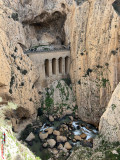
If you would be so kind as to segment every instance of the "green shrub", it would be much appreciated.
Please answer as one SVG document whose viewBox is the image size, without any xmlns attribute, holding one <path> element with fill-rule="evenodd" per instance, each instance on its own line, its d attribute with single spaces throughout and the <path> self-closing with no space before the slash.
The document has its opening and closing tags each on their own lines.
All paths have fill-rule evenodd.
<svg viewBox="0 0 120 160">
<path fill-rule="evenodd" d="M 18 17 L 18 13 L 12 13 L 11 17 L 12 17 L 14 21 L 18 21 L 19 20 Z"/>
</svg>

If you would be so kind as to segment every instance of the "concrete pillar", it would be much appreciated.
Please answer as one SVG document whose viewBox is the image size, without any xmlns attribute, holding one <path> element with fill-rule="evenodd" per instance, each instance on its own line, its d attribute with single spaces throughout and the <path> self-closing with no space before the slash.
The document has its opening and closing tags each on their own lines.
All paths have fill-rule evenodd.
<svg viewBox="0 0 120 160">
<path fill-rule="evenodd" d="M 63 57 L 62 60 L 62 75 L 65 75 L 65 57 Z"/>
<path fill-rule="evenodd" d="M 45 71 L 45 61 L 41 62 L 43 61 L 40 62 L 41 64 L 40 63 L 41 67 L 39 68 L 40 72 L 40 75 L 41 79 L 45 79 L 46 78 Z"/>
<path fill-rule="evenodd" d="M 65 59 L 65 73 L 68 74 L 69 74 L 70 66 L 70 57 L 67 56 Z"/>
<path fill-rule="evenodd" d="M 52 75 L 52 59 L 50 59 L 49 62 L 49 77 L 53 76 Z"/>
</svg>

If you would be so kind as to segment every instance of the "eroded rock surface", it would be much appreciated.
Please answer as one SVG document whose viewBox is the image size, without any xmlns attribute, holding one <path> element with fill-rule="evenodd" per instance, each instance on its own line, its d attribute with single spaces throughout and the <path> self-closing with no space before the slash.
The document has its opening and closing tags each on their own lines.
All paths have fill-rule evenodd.
<svg viewBox="0 0 120 160">
<path fill-rule="evenodd" d="M 120 83 L 119 83 L 114 92 L 112 95 L 111 99 L 106 110 L 102 116 L 100 120 L 100 124 L 99 127 L 100 133 L 104 136 L 105 136 L 106 139 L 111 142 L 115 142 L 119 141 L 120 143 Z"/>
<path fill-rule="evenodd" d="M 79 108 L 79 116 L 82 120 L 98 125 L 101 115 L 103 114 L 108 103 L 111 95 L 118 83 L 120 79 L 119 63 L 120 55 L 119 57 L 120 35 L 120 17 L 114 9 L 113 4 L 114 0 L 105 1 L 103 0 L 88 0 L 80 4 L 75 10 L 73 14 L 72 25 L 71 48 L 71 74 L 72 81 L 76 95 L 77 100 L 77 104 Z"/>
</svg>

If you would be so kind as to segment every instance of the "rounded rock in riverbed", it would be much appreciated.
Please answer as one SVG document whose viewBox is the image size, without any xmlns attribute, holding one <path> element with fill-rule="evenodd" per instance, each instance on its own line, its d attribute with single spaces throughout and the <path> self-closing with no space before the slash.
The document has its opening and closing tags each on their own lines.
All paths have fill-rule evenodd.
<svg viewBox="0 0 120 160">
<path fill-rule="evenodd" d="M 56 145 L 56 141 L 53 139 L 48 139 L 47 142 L 50 147 L 51 148 L 52 148 Z"/>
<path fill-rule="evenodd" d="M 84 133 L 79 136 L 83 139 L 84 139 L 88 136 Z"/>
<path fill-rule="evenodd" d="M 49 116 L 49 121 L 52 122 L 54 121 L 54 117 L 53 116 Z"/>
<path fill-rule="evenodd" d="M 69 116 L 69 118 L 72 122 L 73 121 L 73 117 L 71 116 Z"/>
<path fill-rule="evenodd" d="M 76 142 L 76 139 L 71 140 L 74 142 Z"/>
<path fill-rule="evenodd" d="M 66 142 L 67 140 L 68 139 L 64 136 L 57 136 L 57 142 Z"/>
<path fill-rule="evenodd" d="M 35 139 L 35 137 L 33 133 L 31 132 L 27 138 L 26 137 L 26 141 L 33 141 L 31 140 Z"/>
<path fill-rule="evenodd" d="M 45 129 L 45 132 L 49 133 L 47 134 L 52 134 L 53 132 L 53 128 L 49 128 Z"/>
<path fill-rule="evenodd" d="M 60 132 L 56 130 L 54 130 L 53 133 L 54 135 L 59 136 L 60 136 Z"/>
<path fill-rule="evenodd" d="M 68 142 L 66 142 L 64 146 L 64 148 L 66 148 L 68 150 L 72 149 L 72 147 L 70 143 Z"/>
<path fill-rule="evenodd" d="M 44 143 L 43 146 L 45 149 L 48 145 L 48 143 Z"/>
<path fill-rule="evenodd" d="M 79 141 L 81 140 L 81 136 L 75 135 L 77 136 L 74 136 L 75 141 L 76 140 L 80 140 Z"/>
<path fill-rule="evenodd" d="M 44 133 L 40 132 L 39 136 L 41 140 L 43 140 L 47 138 L 48 137 L 48 133 Z"/>
<path fill-rule="evenodd" d="M 53 148 L 52 151 L 53 154 L 56 155 L 58 154 L 58 150 L 55 148 Z"/>
<path fill-rule="evenodd" d="M 58 149 L 61 150 L 63 149 L 63 145 L 61 144 L 59 144 Z"/>
</svg>

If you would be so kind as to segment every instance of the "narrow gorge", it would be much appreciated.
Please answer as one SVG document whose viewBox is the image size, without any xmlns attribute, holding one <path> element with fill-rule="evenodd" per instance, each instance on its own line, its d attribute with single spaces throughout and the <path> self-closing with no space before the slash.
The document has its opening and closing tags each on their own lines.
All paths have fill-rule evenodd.
<svg viewBox="0 0 120 160">
<path fill-rule="evenodd" d="M 0 3 L 0 160 L 82 160 L 120 160 L 120 69 L 120 0 L 13 0 L 1 0 Z"/>
</svg>

